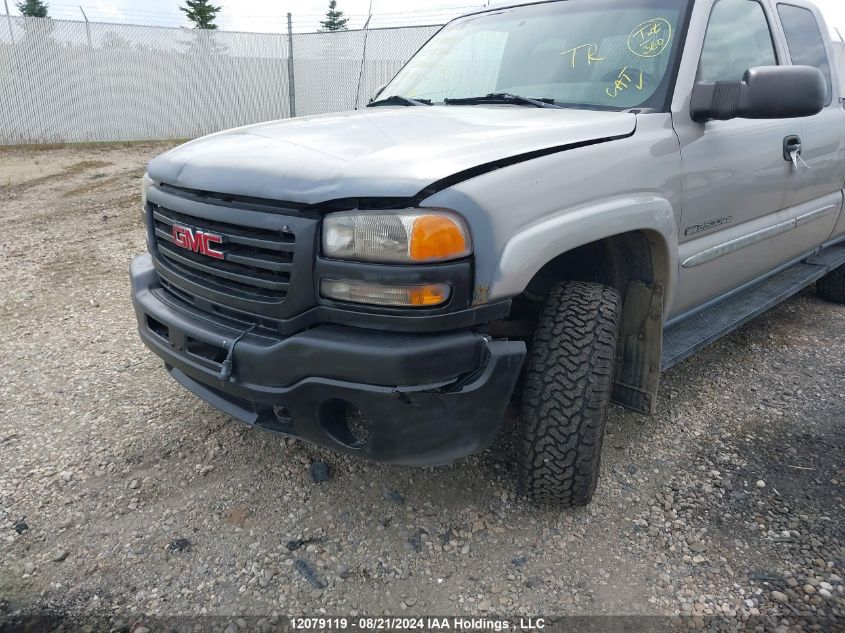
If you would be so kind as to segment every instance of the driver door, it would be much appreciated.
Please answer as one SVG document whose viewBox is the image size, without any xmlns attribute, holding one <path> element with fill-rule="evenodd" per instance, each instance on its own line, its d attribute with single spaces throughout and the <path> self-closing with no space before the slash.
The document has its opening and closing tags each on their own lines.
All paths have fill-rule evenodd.
<svg viewBox="0 0 845 633">
<path fill-rule="evenodd" d="M 759 277 L 789 258 L 793 249 L 786 234 L 778 234 L 778 225 L 787 219 L 788 192 L 797 186 L 800 176 L 792 163 L 784 159 L 784 138 L 802 133 L 800 120 L 755 120 L 739 119 L 701 123 L 691 121 L 688 102 L 672 114 L 680 141 L 684 175 L 684 198 L 679 240 L 679 282 L 670 317 L 686 313 Z M 717 0 L 712 5 L 694 81 L 740 81 L 749 67 L 777 65 L 784 55 L 770 25 L 775 24 L 769 4 L 755 0 Z M 687 50 L 695 50 L 691 40 Z"/>
</svg>

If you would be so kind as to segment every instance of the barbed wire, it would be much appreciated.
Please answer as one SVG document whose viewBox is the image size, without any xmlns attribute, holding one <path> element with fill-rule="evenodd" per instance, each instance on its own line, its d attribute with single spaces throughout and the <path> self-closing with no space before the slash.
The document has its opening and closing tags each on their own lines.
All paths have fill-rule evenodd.
<svg viewBox="0 0 845 633">
<path fill-rule="evenodd" d="M 411 15 L 429 13 L 437 13 L 467 9 L 474 9 L 483 7 L 485 3 L 481 0 L 474 4 L 466 4 L 447 7 L 440 7 L 432 9 L 421 9 L 397 11 L 382 11 L 374 12 L 373 15 Z M 82 5 L 74 3 L 63 3 L 49 2 L 50 9 L 57 7 L 62 7 L 72 9 L 77 12 L 80 6 L 87 11 L 92 11 L 97 10 L 97 7 L 86 7 L 84 3 Z M 147 9 L 133 9 L 127 11 L 121 10 L 121 13 L 142 13 L 164 15 L 181 15 L 178 10 L 170 11 L 151 11 Z M 278 15 L 285 15 L 288 11 L 283 11 L 278 14 L 240 14 L 246 17 L 270 17 Z M 325 18 L 325 13 L 305 13 L 291 12 L 299 15 L 309 17 L 316 17 Z M 367 17 L 368 13 L 354 13 L 344 12 L 344 16 Z"/>
<path fill-rule="evenodd" d="M 108 23 L 144 25 L 168 28 L 191 28 L 192 26 L 179 11 L 161 11 L 139 8 L 115 11 L 108 11 L 99 6 L 90 6 L 60 2 L 50 2 L 49 6 L 52 19 L 79 21 L 84 20 L 82 10 L 89 20 Z M 395 11 L 375 12 L 372 16 L 362 13 L 343 13 L 349 20 L 349 28 L 353 30 L 362 28 L 369 18 L 369 28 L 389 28 L 443 24 L 461 15 L 484 7 L 484 0 L 474 4 L 464 3 L 450 7 L 440 7 L 432 9 L 416 9 L 405 11 Z M 287 32 L 287 12 L 276 14 L 234 14 L 221 12 L 218 18 L 219 30 L 246 32 Z M 313 13 L 293 13 L 293 31 L 298 32 L 313 32 L 320 30 L 320 21 L 325 19 L 325 14 Z"/>
</svg>

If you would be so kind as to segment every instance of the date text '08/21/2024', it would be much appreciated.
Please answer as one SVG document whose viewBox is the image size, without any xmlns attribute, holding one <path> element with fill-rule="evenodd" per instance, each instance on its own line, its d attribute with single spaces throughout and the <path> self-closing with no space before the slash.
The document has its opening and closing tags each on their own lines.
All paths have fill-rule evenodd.
<svg viewBox="0 0 845 633">
<path fill-rule="evenodd" d="M 306 630 L 317 630 L 321 631 L 332 630 L 405 630 L 409 631 L 422 630 L 446 630 L 469 631 L 479 630 L 500 631 L 514 630 L 525 631 L 536 631 L 545 629 L 546 623 L 544 618 L 528 618 L 520 617 L 518 621 L 507 619 L 457 616 L 439 617 L 422 617 L 416 616 L 394 617 L 381 617 L 361 616 L 356 618 L 338 617 L 294 617 L 289 620 L 292 629 L 297 631 Z"/>
</svg>

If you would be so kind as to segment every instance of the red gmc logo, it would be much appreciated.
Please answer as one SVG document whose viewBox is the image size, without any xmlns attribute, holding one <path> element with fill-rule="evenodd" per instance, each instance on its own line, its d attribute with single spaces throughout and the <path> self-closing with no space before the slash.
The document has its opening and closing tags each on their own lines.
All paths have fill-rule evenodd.
<svg viewBox="0 0 845 633">
<path fill-rule="evenodd" d="M 174 241 L 177 246 L 217 259 L 224 259 L 224 254 L 221 252 L 212 248 L 210 244 L 218 244 L 222 243 L 222 237 L 218 235 L 204 232 L 200 230 L 194 230 L 188 227 L 173 224 L 172 229 L 172 236 Z"/>
</svg>

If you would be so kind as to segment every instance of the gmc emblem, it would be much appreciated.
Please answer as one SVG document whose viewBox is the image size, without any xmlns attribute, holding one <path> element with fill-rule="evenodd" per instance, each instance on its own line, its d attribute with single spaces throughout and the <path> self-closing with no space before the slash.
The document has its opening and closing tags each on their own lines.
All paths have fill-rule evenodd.
<svg viewBox="0 0 845 633">
<path fill-rule="evenodd" d="M 196 230 L 183 226 L 174 224 L 172 227 L 172 236 L 175 244 L 180 247 L 217 259 L 224 259 L 224 253 L 213 249 L 210 244 L 222 244 L 222 237 L 218 235 Z"/>
</svg>

